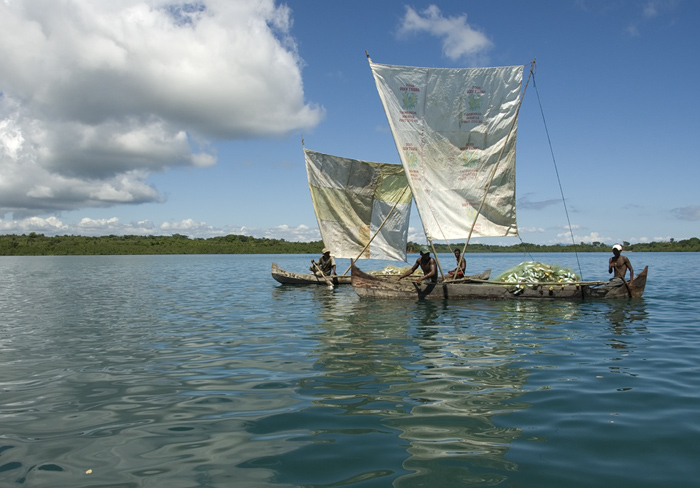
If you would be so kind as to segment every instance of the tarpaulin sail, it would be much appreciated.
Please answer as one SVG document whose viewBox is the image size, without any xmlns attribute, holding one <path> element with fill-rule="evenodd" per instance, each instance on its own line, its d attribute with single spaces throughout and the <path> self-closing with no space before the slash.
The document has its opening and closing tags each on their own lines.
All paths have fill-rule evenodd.
<svg viewBox="0 0 700 488">
<path fill-rule="evenodd" d="M 432 241 L 491 236 L 518 236 L 515 205 L 515 156 L 518 109 L 524 66 L 467 69 L 423 68 L 376 64 L 369 61 L 402 163 L 408 177 L 427 238 Z"/>
<path fill-rule="evenodd" d="M 333 156 L 304 149 L 309 187 L 319 227 L 325 247 L 329 248 L 335 257 L 357 259 L 384 259 L 406 261 L 406 246 L 412 196 L 403 167 L 398 164 L 369 162 Z"/>
</svg>

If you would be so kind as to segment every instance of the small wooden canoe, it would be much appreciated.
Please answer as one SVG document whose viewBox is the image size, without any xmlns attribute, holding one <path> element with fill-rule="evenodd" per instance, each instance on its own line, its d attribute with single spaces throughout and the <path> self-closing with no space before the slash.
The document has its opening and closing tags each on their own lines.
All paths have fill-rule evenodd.
<svg viewBox="0 0 700 488">
<path fill-rule="evenodd" d="M 284 270 L 275 263 L 273 261 L 271 269 L 272 277 L 281 284 L 311 284 L 329 286 L 323 277 L 312 274 L 308 274 L 296 273 Z M 337 275 L 328 277 L 332 282 L 334 286 L 341 285 L 351 284 L 351 276 L 339 276 Z"/>
<path fill-rule="evenodd" d="M 544 283 L 526 283 L 521 286 L 515 283 L 491 282 L 477 275 L 464 278 L 460 280 L 432 283 L 418 283 L 407 281 L 398 281 L 396 277 L 378 277 L 363 272 L 352 263 L 351 272 L 353 289 L 361 297 L 393 299 L 476 299 L 496 300 L 513 299 L 573 299 L 602 298 L 607 299 L 618 298 L 641 297 L 646 283 L 647 267 L 628 284 L 621 280 L 612 280 L 608 282 Z"/>
</svg>

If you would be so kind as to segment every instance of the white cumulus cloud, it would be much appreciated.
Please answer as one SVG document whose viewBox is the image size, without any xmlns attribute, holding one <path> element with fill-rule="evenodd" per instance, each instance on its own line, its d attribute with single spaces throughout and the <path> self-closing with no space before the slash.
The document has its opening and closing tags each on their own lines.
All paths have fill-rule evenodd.
<svg viewBox="0 0 700 488">
<path fill-rule="evenodd" d="M 466 59 L 473 60 L 482 55 L 492 47 L 492 43 L 485 34 L 467 23 L 467 14 L 453 17 L 445 17 L 437 6 L 431 5 L 419 13 L 411 7 L 406 7 L 406 11 L 400 26 L 399 33 L 403 35 L 407 34 L 424 32 L 442 39 L 443 54 L 452 60 Z"/>
<path fill-rule="evenodd" d="M 186 3 L 163 0 L 4 0 L 0 5 L 0 215 L 11 213 L 17 218 L 83 208 L 162 201 L 162 196 L 145 181 L 150 174 L 178 166 L 207 167 L 217 162 L 209 141 L 279 136 L 315 127 L 324 115 L 323 109 L 305 100 L 301 72 L 303 64 L 289 31 L 292 22 L 290 9 L 271 0 L 196 0 Z"/>
</svg>

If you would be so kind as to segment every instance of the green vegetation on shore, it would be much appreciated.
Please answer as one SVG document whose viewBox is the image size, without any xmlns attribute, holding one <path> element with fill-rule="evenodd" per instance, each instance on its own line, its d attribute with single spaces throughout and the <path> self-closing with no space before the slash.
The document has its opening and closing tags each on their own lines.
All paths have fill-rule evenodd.
<svg viewBox="0 0 700 488">
<path fill-rule="evenodd" d="M 97 237 L 73 236 L 69 235 L 48 237 L 41 234 L 31 233 L 27 235 L 0 235 L 0 256 L 61 255 L 136 255 L 167 254 L 320 254 L 323 247 L 322 241 L 306 242 L 289 242 L 282 239 L 257 238 L 240 235 L 231 235 L 209 238 L 191 238 L 178 234 L 170 236 L 117 236 L 113 235 Z M 518 252 L 522 253 L 543 252 L 608 252 L 613 244 L 594 242 L 575 245 L 543 245 L 523 243 L 507 246 L 480 244 L 470 244 L 468 249 L 469 253 L 488 252 Z M 634 244 L 622 243 L 626 252 L 700 252 L 700 239 L 694 237 L 689 239 L 677 241 L 642 243 Z M 449 252 L 457 247 L 462 248 L 464 244 L 436 244 L 436 252 Z M 417 252 L 420 245 L 410 241 L 407 247 L 409 252 Z"/>
<path fill-rule="evenodd" d="M 576 245 L 543 245 L 527 243 L 521 243 L 509 246 L 478 244 L 470 244 L 467 251 L 471 253 L 486 252 L 523 252 L 527 253 L 542 252 L 610 252 L 613 245 L 618 243 L 604 243 L 600 242 L 586 243 L 582 242 Z M 677 241 L 673 239 L 667 242 L 656 242 L 632 244 L 625 242 L 621 243 L 625 252 L 700 252 L 700 238 L 694 237 L 689 239 Z M 457 247 L 457 243 L 450 246 L 440 244 L 435 244 L 436 252 L 449 252 Z M 411 245 L 417 250 L 420 245 L 410 242 L 409 249 Z M 459 248 L 463 249 L 463 242 Z"/>
</svg>

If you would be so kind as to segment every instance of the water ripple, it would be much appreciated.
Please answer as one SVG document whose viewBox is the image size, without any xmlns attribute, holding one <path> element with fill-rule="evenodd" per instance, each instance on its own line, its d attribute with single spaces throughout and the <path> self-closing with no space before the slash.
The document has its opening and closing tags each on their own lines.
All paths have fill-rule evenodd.
<svg viewBox="0 0 700 488">
<path fill-rule="evenodd" d="M 646 298 L 634 301 L 570 303 L 514 302 L 409 302 L 360 299 L 348 288 L 277 286 L 270 278 L 268 256 L 103 256 L 54 258 L 12 258 L 0 262 L 0 326 L 0 413 L 4 428 L 0 436 L 0 486 L 142 487 L 307 486 L 452 486 L 624 487 L 681 486 L 700 475 L 695 463 L 700 375 L 695 364 L 700 351 L 698 304 L 652 273 Z M 306 255 L 274 258 L 289 270 L 308 262 Z M 659 269 L 674 269 L 676 256 L 656 257 Z M 504 256 L 471 258 L 490 268 Z M 634 262 L 653 259 L 646 255 L 634 257 Z"/>
</svg>

